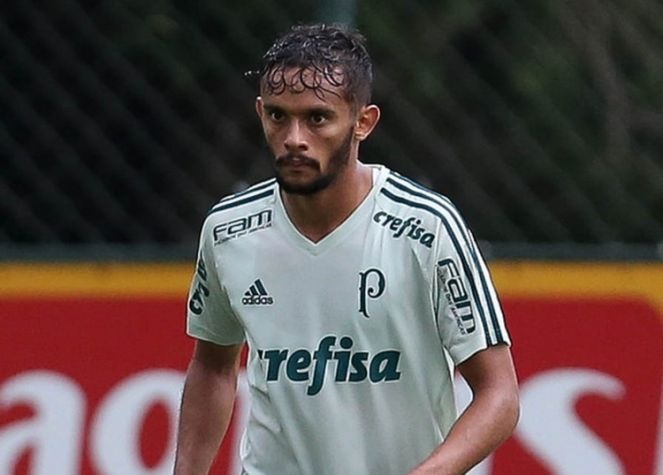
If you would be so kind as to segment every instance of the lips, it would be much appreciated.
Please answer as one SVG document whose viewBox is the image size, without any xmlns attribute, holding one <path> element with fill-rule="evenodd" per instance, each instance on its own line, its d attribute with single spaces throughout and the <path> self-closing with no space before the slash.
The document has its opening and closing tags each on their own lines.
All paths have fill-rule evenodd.
<svg viewBox="0 0 663 475">
<path fill-rule="evenodd" d="M 316 161 L 309 157 L 301 155 L 285 155 L 277 158 L 276 163 L 277 167 L 309 167 L 313 168 L 318 169 L 318 165 Z"/>
</svg>

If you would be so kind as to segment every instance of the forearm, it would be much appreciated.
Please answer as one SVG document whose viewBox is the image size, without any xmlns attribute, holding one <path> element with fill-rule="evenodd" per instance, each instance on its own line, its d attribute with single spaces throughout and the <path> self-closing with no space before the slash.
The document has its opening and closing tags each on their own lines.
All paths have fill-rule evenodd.
<svg viewBox="0 0 663 475">
<path fill-rule="evenodd" d="M 178 432 L 175 471 L 175 475 L 188 475 L 207 474 L 212 463 L 229 424 L 232 412 L 236 390 L 237 372 L 237 366 L 222 372 L 218 372 L 193 359 L 187 372 L 182 399 Z"/>
<path fill-rule="evenodd" d="M 462 475 L 486 457 L 510 436 L 516 424 L 519 413 L 519 404 L 516 392 L 506 393 L 497 389 L 490 389 L 477 394 L 472 402 L 455 423 L 444 441 L 424 462 L 411 472 L 411 475 Z"/>
</svg>

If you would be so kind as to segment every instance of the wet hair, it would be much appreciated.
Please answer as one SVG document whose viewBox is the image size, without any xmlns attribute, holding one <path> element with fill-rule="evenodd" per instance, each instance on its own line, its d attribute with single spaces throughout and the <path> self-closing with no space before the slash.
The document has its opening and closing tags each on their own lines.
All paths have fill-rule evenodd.
<svg viewBox="0 0 663 475">
<path fill-rule="evenodd" d="M 260 70 L 248 73 L 259 79 L 261 90 L 273 95 L 280 95 L 287 89 L 297 92 L 302 92 L 307 89 L 312 91 L 321 98 L 328 93 L 339 95 L 336 91 L 328 87 L 340 88 L 345 98 L 356 106 L 368 104 L 371 97 L 372 71 L 372 63 L 366 48 L 365 38 L 358 32 L 343 25 L 312 24 L 314 25 L 298 25 L 276 40 L 263 57 Z M 294 76 L 286 77 L 285 70 L 296 69 Z"/>
</svg>

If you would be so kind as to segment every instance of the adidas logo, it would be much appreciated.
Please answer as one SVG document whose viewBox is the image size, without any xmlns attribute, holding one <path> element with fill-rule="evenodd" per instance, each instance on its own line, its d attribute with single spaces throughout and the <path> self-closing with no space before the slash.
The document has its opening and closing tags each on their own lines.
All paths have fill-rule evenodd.
<svg viewBox="0 0 663 475">
<path fill-rule="evenodd" d="M 244 294 L 244 296 L 242 300 L 242 304 L 247 305 L 272 305 L 274 302 L 274 300 L 268 293 L 260 279 L 254 280 L 254 282 Z"/>
</svg>

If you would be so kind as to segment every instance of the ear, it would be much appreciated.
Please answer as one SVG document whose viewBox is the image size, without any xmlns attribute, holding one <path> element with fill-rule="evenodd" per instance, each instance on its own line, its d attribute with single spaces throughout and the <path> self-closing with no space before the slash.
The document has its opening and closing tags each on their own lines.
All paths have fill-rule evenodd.
<svg viewBox="0 0 663 475">
<path fill-rule="evenodd" d="M 259 118 L 262 119 L 264 111 L 263 105 L 263 101 L 261 96 L 257 96 L 255 102 L 255 106 L 256 112 Z"/>
<path fill-rule="evenodd" d="M 378 106 L 374 104 L 370 104 L 364 106 L 359 110 L 357 120 L 355 125 L 354 138 L 360 142 L 366 139 L 370 134 L 378 123 L 380 116 L 380 110 Z"/>
</svg>

